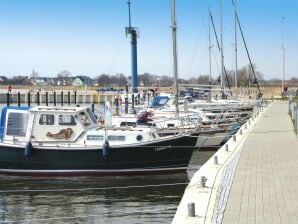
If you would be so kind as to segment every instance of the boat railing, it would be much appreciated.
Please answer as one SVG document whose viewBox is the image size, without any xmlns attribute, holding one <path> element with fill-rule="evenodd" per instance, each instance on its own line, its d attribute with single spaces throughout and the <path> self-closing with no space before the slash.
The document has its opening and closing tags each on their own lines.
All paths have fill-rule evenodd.
<svg viewBox="0 0 298 224">
<path fill-rule="evenodd" d="M 177 135 L 189 133 L 193 130 L 197 128 L 201 125 L 201 120 L 198 114 L 191 114 L 193 115 L 182 116 L 176 119 L 165 119 L 160 121 L 156 121 L 154 122 L 154 126 L 158 128 L 159 131 L 166 131 L 170 132 L 174 135 Z"/>
</svg>

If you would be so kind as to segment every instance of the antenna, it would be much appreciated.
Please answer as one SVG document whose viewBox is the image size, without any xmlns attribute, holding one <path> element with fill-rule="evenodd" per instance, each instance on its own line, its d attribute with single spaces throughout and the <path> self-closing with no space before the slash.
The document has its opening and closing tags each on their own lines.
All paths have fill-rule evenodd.
<svg viewBox="0 0 298 224">
<path fill-rule="evenodd" d="M 286 91 L 285 90 L 285 80 L 284 82 L 285 76 L 285 54 L 284 39 L 284 25 L 285 17 L 282 17 L 282 22 L 281 20 L 282 24 L 282 44 L 281 48 L 282 52 L 282 92 Z"/>
</svg>

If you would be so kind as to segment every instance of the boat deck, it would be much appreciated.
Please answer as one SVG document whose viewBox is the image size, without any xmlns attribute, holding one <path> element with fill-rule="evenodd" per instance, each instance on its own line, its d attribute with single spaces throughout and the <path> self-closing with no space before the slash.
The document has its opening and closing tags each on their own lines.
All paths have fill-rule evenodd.
<svg viewBox="0 0 298 224">
<path fill-rule="evenodd" d="M 288 101 L 277 101 L 261 112 L 254 115 L 254 119 L 250 119 L 233 138 L 232 138 L 212 157 L 197 171 L 185 191 L 172 223 L 222 223 L 226 224 L 245 223 L 297 223 L 298 217 L 298 139 L 295 133 L 291 119 L 288 113 Z M 193 216 L 188 207 L 192 202 L 195 206 L 195 215 Z M 207 179 L 205 188 L 201 185 L 201 179 L 204 175 Z M 218 163 L 214 163 L 216 155 Z"/>
</svg>

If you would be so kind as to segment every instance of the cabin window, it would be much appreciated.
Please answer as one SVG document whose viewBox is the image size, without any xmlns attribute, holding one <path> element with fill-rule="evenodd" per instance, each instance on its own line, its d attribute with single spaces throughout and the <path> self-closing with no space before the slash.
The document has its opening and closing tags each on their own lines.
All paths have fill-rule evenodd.
<svg viewBox="0 0 298 224">
<path fill-rule="evenodd" d="M 76 125 L 76 123 L 75 119 L 73 115 L 59 115 L 58 120 L 58 124 L 61 125 Z"/>
<path fill-rule="evenodd" d="M 104 136 L 102 135 L 87 135 L 87 140 L 94 141 L 102 141 L 104 138 Z"/>
<path fill-rule="evenodd" d="M 27 129 L 28 125 L 29 115 L 28 113 L 15 113 L 13 112 L 8 114 L 7 127 L 6 135 L 17 136 L 23 137 L 26 136 Z"/>
<path fill-rule="evenodd" d="M 111 141 L 125 141 L 125 136 L 117 136 L 111 135 L 113 136 L 108 136 L 108 140 Z"/>
<path fill-rule="evenodd" d="M 176 125 L 172 124 L 167 124 L 167 127 L 174 127 Z"/>
<path fill-rule="evenodd" d="M 120 127 L 130 126 L 135 127 L 136 126 L 136 122 L 121 122 L 120 125 Z"/>
<path fill-rule="evenodd" d="M 39 124 L 42 125 L 53 125 L 54 123 L 54 115 L 52 114 L 42 114 L 40 115 Z"/>
<path fill-rule="evenodd" d="M 85 112 L 80 112 L 79 115 L 80 119 L 84 126 L 88 126 L 92 123 L 90 123 L 90 119 L 89 118 Z"/>
</svg>

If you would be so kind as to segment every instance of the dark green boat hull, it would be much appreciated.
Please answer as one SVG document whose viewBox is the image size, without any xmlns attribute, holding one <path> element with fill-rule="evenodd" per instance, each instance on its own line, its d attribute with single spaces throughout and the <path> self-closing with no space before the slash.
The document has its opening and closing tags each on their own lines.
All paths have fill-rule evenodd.
<svg viewBox="0 0 298 224">
<path fill-rule="evenodd" d="M 101 146 L 92 149 L 50 148 L 33 148 L 30 157 L 24 157 L 24 147 L 0 145 L 0 173 L 36 175 L 108 175 L 146 174 L 162 173 L 185 172 L 191 158 L 197 139 L 189 136 L 181 136 L 174 138 L 170 138 L 166 140 L 153 142 L 146 144 L 142 144 L 133 146 L 109 147 L 109 156 L 103 157 L 103 150 Z"/>
</svg>

